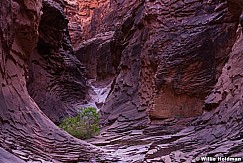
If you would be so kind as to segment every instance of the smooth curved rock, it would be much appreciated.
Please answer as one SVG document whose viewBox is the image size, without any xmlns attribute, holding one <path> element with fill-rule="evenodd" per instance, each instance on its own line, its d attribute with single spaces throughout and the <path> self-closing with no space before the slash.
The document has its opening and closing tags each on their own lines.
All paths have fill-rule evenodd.
<svg viewBox="0 0 243 163">
<path fill-rule="evenodd" d="M 2 148 L 0 148 L 0 162 L 5 163 L 14 163 L 12 162 L 17 163 L 25 163 L 25 162 L 14 155 L 8 152 Z"/>
<path fill-rule="evenodd" d="M 16 2 L 9 0 L 0 2 L 0 35 L 1 39 L 0 46 L 1 51 L 0 54 L 0 122 L 0 143 L 1 147 L 25 161 L 45 161 L 54 162 L 91 161 L 100 155 L 101 151 L 93 146 L 71 136 L 57 127 L 40 109 L 28 93 L 26 86 L 26 79 L 28 75 L 28 59 L 35 48 L 38 40 L 38 29 L 40 21 L 42 3 L 38 0 L 23 0 Z M 52 1 L 48 1 L 50 5 L 57 3 Z M 8 157 L 8 153 L 3 153 L 4 157 Z"/>
</svg>

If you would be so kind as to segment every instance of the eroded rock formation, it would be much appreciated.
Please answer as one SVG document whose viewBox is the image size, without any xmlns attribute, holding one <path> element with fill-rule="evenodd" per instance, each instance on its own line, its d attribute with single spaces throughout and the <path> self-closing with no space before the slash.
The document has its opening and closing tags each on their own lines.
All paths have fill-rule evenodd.
<svg viewBox="0 0 243 163">
<path fill-rule="evenodd" d="M 158 141 L 156 141 L 150 146 L 150 150 L 145 157 L 146 162 L 152 162 L 156 160 L 167 162 L 195 161 L 196 157 L 210 156 L 213 157 L 237 157 L 242 158 L 242 144 L 243 134 L 242 122 L 241 120 L 243 115 L 242 112 L 243 105 L 242 90 L 242 61 L 243 39 L 242 32 L 234 45 L 231 52 L 229 55 L 229 59 L 223 68 L 222 73 L 219 78 L 215 88 L 207 98 L 206 105 L 217 107 L 215 108 L 210 107 L 211 111 L 205 113 L 193 121 L 192 125 L 187 126 L 186 128 L 175 134 L 172 134 L 168 137 Z M 176 124 L 172 125 L 170 126 L 176 126 Z"/>
<path fill-rule="evenodd" d="M 121 132 L 113 131 L 104 132 L 101 137 L 89 141 L 92 143 L 118 155 L 123 162 L 143 162 L 147 163 L 162 162 L 166 163 L 169 162 L 207 162 L 199 157 L 209 156 L 219 161 L 218 157 L 224 158 L 232 157 L 243 160 L 242 159 L 243 152 L 241 146 L 243 145 L 242 141 L 243 137 L 242 118 L 243 99 L 242 94 L 242 63 L 243 46 L 242 28 L 239 28 L 237 36 L 237 40 L 232 49 L 232 52 L 230 52 L 228 61 L 224 66 L 221 74 L 214 89 L 206 99 L 205 106 L 209 110 L 199 117 L 189 118 L 168 118 L 164 120 L 157 121 L 143 129 L 131 130 Z"/>
<path fill-rule="evenodd" d="M 156 1 L 154 2 L 148 2 L 145 15 L 151 33 L 147 42 L 144 55 L 145 59 L 144 68 L 154 66 L 154 70 L 148 74 L 144 73 L 145 79 L 153 73 L 155 77 L 155 84 L 150 88 L 154 94 L 152 95 L 153 103 L 149 110 L 150 116 L 156 118 L 166 118 L 175 116 L 184 117 L 200 115 L 202 111 L 203 101 L 207 94 L 211 91 L 221 72 L 222 67 L 226 61 L 236 38 L 235 32 L 238 25 L 238 19 L 241 9 L 236 6 L 225 1 L 202 1 L 184 2 L 183 5 L 180 1 L 172 2 L 168 2 L 168 6 Z M 152 6 L 158 5 L 156 9 Z M 156 26 L 149 24 L 157 24 Z"/>
<path fill-rule="evenodd" d="M 36 0 L 25 0 L 15 1 L 9 0 L 0 2 L 0 85 L 0 146 L 0 156 L 21 162 L 15 155 L 25 161 L 34 161 L 38 160 L 54 162 L 88 161 L 92 162 L 112 161 L 112 157 L 102 158 L 102 151 L 96 147 L 72 137 L 54 125 L 67 115 L 75 115 L 79 107 L 86 103 L 92 102 L 88 94 L 96 92 L 98 97 L 97 89 L 101 88 L 106 90 L 100 93 L 102 100 L 95 105 L 101 108 L 102 124 L 109 126 L 98 139 L 90 140 L 93 144 L 105 148 L 107 152 L 120 156 L 120 161 L 127 162 L 135 161 L 148 162 L 179 162 L 192 161 L 198 156 L 242 156 L 242 110 L 243 106 L 242 85 L 242 29 L 237 26 L 241 23 L 243 1 L 237 0 L 209 0 L 167 1 L 153 0 L 89 1 L 72 0 L 66 1 L 67 8 L 65 12 L 70 20 L 68 29 L 68 21 L 63 12 L 65 4 L 63 0 L 44 0 L 43 2 Z M 69 31 L 70 31 L 73 48 L 71 46 Z M 148 121 L 152 121 L 152 125 L 148 125 Z M 121 150 L 116 151 L 119 146 Z"/>
<path fill-rule="evenodd" d="M 235 32 L 237 28 L 241 11 L 240 6 L 226 1 L 200 1 L 186 2 L 176 1 L 171 2 L 149 1 L 140 1 L 136 3 L 125 1 L 119 5 L 126 9 L 128 5 L 130 7 L 126 12 L 116 4 L 115 5 L 119 7 L 113 7 L 116 13 L 111 20 L 116 21 L 122 14 L 123 16 L 118 23 L 113 37 L 110 51 L 113 61 L 117 67 L 117 73 L 113 83 L 113 86 L 108 98 L 101 110 L 105 124 L 117 121 L 120 122 L 129 122 L 130 126 L 133 120 L 140 120 L 146 118 L 147 112 L 151 119 L 175 117 L 188 117 L 200 115 L 204 104 L 204 99 L 213 88 L 221 72 L 222 67 L 228 59 L 228 55 L 235 41 L 236 37 Z M 96 57 L 96 53 L 85 53 L 87 56 Z M 109 23 L 105 23 L 101 28 L 105 27 Z M 106 17 L 111 17 L 111 14 Z"/>
<path fill-rule="evenodd" d="M 64 4 L 51 1 L 43 1 L 43 6 L 41 19 L 39 27 L 39 33 L 40 35 L 36 50 L 32 54 L 30 57 L 29 62 L 28 90 L 31 96 L 44 113 L 54 122 L 58 123 L 65 117 L 69 115 L 76 115 L 82 104 L 86 103 L 87 91 L 86 81 L 84 76 L 85 70 L 83 66 L 74 55 L 71 45 L 67 27 L 68 21 L 63 12 Z"/>
<path fill-rule="evenodd" d="M 97 72 L 106 72 L 107 76 L 114 76 L 112 87 L 108 97 L 101 110 L 104 123 L 123 122 L 129 122 L 130 127 L 134 120 L 140 122 L 145 120 L 147 115 L 152 119 L 156 119 L 174 117 L 187 117 L 196 116 L 202 114 L 205 98 L 213 88 L 227 59 L 236 38 L 235 32 L 238 26 L 241 9 L 236 1 L 190 1 L 186 2 L 176 1 L 171 2 L 149 1 L 123 1 L 115 2 L 111 1 L 109 9 L 111 13 L 104 12 L 102 18 L 96 27 L 96 33 L 101 33 L 86 41 L 77 48 L 76 54 L 81 62 L 83 62 L 89 73 L 89 77 L 97 79 Z M 114 35 L 108 38 L 103 31 L 109 31 Z M 122 123 L 123 128 L 128 130 L 127 126 Z M 88 21 L 86 26 L 92 25 Z M 110 70 L 106 71 L 108 65 Z M 101 63 L 106 61 L 106 65 Z M 138 126 L 136 122 L 133 126 Z M 117 129 L 117 124 L 113 127 Z M 106 46 L 105 50 L 101 49 Z"/>
<path fill-rule="evenodd" d="M 107 78 L 114 77 L 116 74 L 116 67 L 114 66 L 112 57 L 111 52 L 111 40 L 113 36 L 114 32 L 109 32 L 107 33 L 103 33 L 100 35 L 96 35 L 96 37 L 92 39 L 85 41 L 81 44 L 76 52 L 76 55 L 79 60 L 83 63 L 87 71 L 87 75 L 86 76 L 88 79 L 103 80 Z"/>
<path fill-rule="evenodd" d="M 148 35 L 143 48 L 141 58 L 142 69 L 140 74 L 141 94 L 140 94 L 143 99 L 139 102 L 145 101 L 145 105 L 148 109 L 151 118 L 170 118 L 162 121 L 156 121 L 157 125 L 147 127 L 143 130 L 133 130 L 120 133 L 110 132 L 104 133 L 103 137 L 99 141 L 93 140 L 94 144 L 107 147 L 101 144 L 109 145 L 109 150 L 115 149 L 120 146 L 121 159 L 128 161 L 155 162 L 196 162 L 195 157 L 208 156 L 216 157 L 221 156 L 242 157 L 242 122 L 241 124 L 243 104 L 242 88 L 242 28 L 238 28 L 239 20 L 242 9 L 242 1 L 227 1 L 162 1 L 145 1 L 144 21 L 142 21 L 148 29 Z M 120 116 L 127 110 L 122 108 L 112 110 L 110 106 L 104 112 L 108 113 L 106 120 L 115 113 Z M 126 92 L 122 89 L 114 89 L 110 97 L 114 94 L 117 99 L 123 98 L 117 95 L 113 92 Z M 193 116 L 203 114 L 196 119 L 178 118 L 181 117 Z M 128 73 L 121 79 L 116 81 L 116 85 L 125 78 Z M 116 126 L 113 131 L 119 131 L 120 128 Z M 118 101 L 113 99 L 113 106 Z M 121 58 L 125 55 L 127 57 L 123 51 Z M 202 114 L 203 107 L 206 111 Z M 125 104 L 120 102 L 119 106 Z M 120 65 L 125 64 L 121 61 Z"/>
<path fill-rule="evenodd" d="M 26 78 L 28 78 L 28 60 L 33 51 L 35 55 L 40 50 L 49 50 L 47 49 L 40 49 L 34 50 L 38 41 L 38 26 L 49 19 L 41 20 L 41 15 L 42 1 L 38 0 L 22 0 L 17 2 L 10 0 L 0 2 L 0 34 L 1 38 L 0 47 L 0 80 L 1 84 L 0 91 L 0 146 L 9 152 L 1 150 L 1 156 L 14 160 L 18 162 L 19 161 L 8 153 L 8 152 L 12 153 L 25 161 L 47 161 L 51 162 L 90 161 L 100 154 L 101 151 L 90 145 L 82 141 L 72 137 L 68 134 L 60 129 L 43 113 L 29 94 L 26 87 Z M 62 14 L 59 12 L 53 12 L 57 10 L 63 10 L 56 1 L 48 0 L 44 2 L 44 11 L 42 16 L 49 15 L 44 12 L 51 12 L 50 14 Z M 52 35 L 47 36 L 40 26 L 40 40 L 39 44 L 44 42 L 45 41 L 49 41 L 50 46 L 56 45 L 59 46 L 55 41 L 60 41 L 60 39 L 50 39 Z M 55 24 L 59 25 L 64 24 L 59 28 L 63 29 L 67 23 L 59 18 L 60 22 Z M 52 16 L 48 18 L 52 21 Z M 64 47 L 60 46 L 60 50 Z M 60 42 L 64 44 L 66 42 Z"/>
<path fill-rule="evenodd" d="M 135 127 L 140 122 L 140 127 L 146 124 L 146 113 L 144 112 L 145 108 L 140 107 L 139 94 L 139 89 L 138 82 L 139 84 L 140 61 L 141 63 L 140 57 L 147 30 L 142 28 L 141 23 L 140 23 L 144 9 L 143 2 L 136 3 L 136 1 L 125 1 L 123 2 L 116 2 L 111 3 L 111 12 L 104 17 L 103 22 L 98 31 L 102 31 L 102 29 L 110 32 L 104 32 L 97 35 L 93 38 L 86 41 L 77 49 L 76 54 L 80 61 L 85 64 L 89 73 L 89 77 L 98 80 L 103 80 L 110 77 L 113 78 L 112 88 L 106 101 L 102 107 L 101 110 L 103 117 L 103 123 L 108 123 L 115 122 L 118 118 L 120 122 L 129 122 L 131 127 Z M 129 129 L 126 125 L 120 128 L 128 130 Z M 105 36 L 110 33 L 110 37 Z M 115 124 L 114 128 L 118 128 Z"/>
</svg>

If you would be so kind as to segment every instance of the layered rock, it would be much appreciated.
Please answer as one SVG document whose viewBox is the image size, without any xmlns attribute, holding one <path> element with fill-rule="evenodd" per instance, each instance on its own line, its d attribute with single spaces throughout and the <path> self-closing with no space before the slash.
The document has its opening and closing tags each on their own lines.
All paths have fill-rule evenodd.
<svg viewBox="0 0 243 163">
<path fill-rule="evenodd" d="M 240 8 L 227 2 L 213 1 L 205 1 L 201 2 L 197 1 L 181 3 L 181 1 L 171 2 L 167 2 L 166 5 L 158 1 L 146 3 L 145 19 L 150 33 L 144 49 L 143 57 L 145 58 L 142 73 L 144 80 L 142 78 L 140 83 L 150 83 L 142 93 L 145 92 L 145 96 L 149 92 L 153 100 L 149 107 L 149 113 L 151 118 L 167 118 L 176 116 L 183 117 L 200 115 L 202 112 L 203 103 L 206 96 L 213 88 L 221 72 L 222 67 L 228 58 L 229 53 L 236 37 L 235 32 L 238 25 L 238 18 L 240 14 Z M 151 75 L 155 78 L 151 80 Z M 146 69 L 151 69 L 152 68 L 151 72 Z"/>
<path fill-rule="evenodd" d="M 204 99 L 213 88 L 221 72 L 222 67 L 227 60 L 236 37 L 235 31 L 238 25 L 238 21 L 241 10 L 238 6 L 228 2 L 214 1 L 205 1 L 201 2 L 197 1 L 183 3 L 179 1 L 165 3 L 158 1 L 141 1 L 138 3 L 130 3 L 130 9 L 125 13 L 117 6 L 117 14 L 112 20 L 116 21 L 117 15 L 123 14 L 121 25 L 117 26 L 113 37 L 114 43 L 111 47 L 116 47 L 117 51 L 111 51 L 113 58 L 118 58 L 116 65 L 118 65 L 116 78 L 115 78 L 112 89 L 101 111 L 105 123 L 117 122 L 129 122 L 131 126 L 133 120 L 140 120 L 146 117 L 145 109 L 151 119 L 177 117 L 188 117 L 200 115 L 204 104 Z M 121 5 L 127 6 L 125 2 Z"/>
<path fill-rule="evenodd" d="M 79 59 L 87 66 L 88 77 L 95 80 L 103 86 L 107 79 L 112 80 L 111 89 L 105 102 L 101 108 L 102 123 L 111 125 L 109 129 L 118 133 L 109 133 L 102 134 L 106 142 L 95 142 L 96 146 L 109 145 L 106 151 L 112 148 L 123 147 L 120 151 L 124 154 L 120 161 L 161 162 L 192 162 L 196 156 L 242 156 L 242 103 L 242 47 L 243 39 L 240 35 L 232 50 L 237 35 L 236 31 L 243 4 L 241 0 L 215 1 L 206 0 L 184 1 L 137 1 L 125 0 L 123 1 L 103 1 L 111 6 L 101 10 L 100 16 L 97 20 L 94 15 L 86 15 L 87 21 L 83 31 L 84 39 L 94 37 L 82 43 L 76 53 Z M 0 149 L 1 162 L 7 158 L 16 162 L 24 162 L 12 155 L 13 154 L 25 161 L 62 162 L 105 162 L 109 157 L 104 160 L 99 159 L 101 151 L 87 143 L 72 137 L 54 125 L 48 117 L 57 123 L 64 116 L 76 113 L 79 105 L 83 104 L 86 97 L 87 89 L 83 66 L 75 57 L 71 48 L 67 28 L 67 21 L 63 13 L 64 2 L 60 0 L 43 0 L 43 15 L 41 16 L 41 1 L 23 1 L 0 1 L 0 8 L 0 85 L 0 146 L 5 149 Z M 152 126 L 145 128 L 147 124 L 147 115 L 152 119 L 169 118 L 163 121 L 158 121 L 158 126 Z M 201 115 L 203 106 L 206 112 L 195 120 L 180 118 Z M 73 44 L 79 45 L 78 37 L 71 35 L 74 39 Z M 84 4 L 89 6 L 87 12 L 93 8 L 91 2 Z M 90 29 L 93 19 L 95 27 Z M 133 142 L 133 148 L 129 146 L 129 141 Z M 123 132 L 131 129 L 139 129 L 133 131 Z M 26 86 L 26 79 L 28 83 L 28 92 Z M 98 8 L 96 4 L 94 10 Z M 94 31 L 88 36 L 90 31 Z"/>
<path fill-rule="evenodd" d="M 147 163 L 162 162 L 208 162 L 205 157 L 208 157 L 220 162 L 220 158 L 231 160 L 226 162 L 242 162 L 243 129 L 242 120 L 243 97 L 242 96 L 243 81 L 242 76 L 243 68 L 242 70 L 243 45 L 242 28 L 239 28 L 237 40 L 232 49 L 232 52 L 230 52 L 228 61 L 224 66 L 221 74 L 214 88 L 206 99 L 206 103 L 205 108 L 212 111 L 207 111 L 201 116 L 194 118 L 170 118 L 158 121 L 156 121 L 156 124 L 150 125 L 144 129 L 132 130 L 121 132 L 105 132 L 99 137 L 89 141 L 93 144 L 101 147 L 112 153 L 116 154 L 122 162 L 143 162 Z M 233 161 L 234 158 L 239 161 Z"/>
<path fill-rule="evenodd" d="M 19 160 L 12 156 L 8 152 L 12 153 L 25 161 L 61 162 L 82 161 L 92 161 L 101 151 L 90 145 L 71 136 L 57 127 L 40 109 L 28 93 L 26 86 L 26 78 L 28 78 L 28 59 L 36 47 L 38 40 L 38 28 L 40 23 L 41 15 L 42 1 L 36 0 L 31 0 L 12 1 L 0 1 L 0 35 L 1 39 L 0 46 L 0 85 L 1 83 L 0 92 L 0 146 L 6 150 L 1 150 L 1 159 L 9 158 L 18 162 L 22 162 Z M 52 14 L 62 14 L 58 12 L 53 12 L 61 9 L 59 4 L 55 1 L 44 1 L 44 11 L 43 16 L 48 15 L 45 9 L 49 7 Z M 40 41 L 44 42 L 43 38 L 51 38 L 48 36 L 45 37 L 42 35 L 47 34 L 40 30 L 41 37 Z M 62 27 L 63 29 L 66 23 L 60 18 L 60 23 L 56 23 L 59 25 L 63 23 Z M 53 45 L 57 40 L 53 40 L 48 44 Z M 41 49 L 45 51 L 49 49 Z"/>
<path fill-rule="evenodd" d="M 113 57 L 111 54 L 112 49 L 111 46 L 112 39 L 114 32 L 110 31 L 112 32 L 108 32 L 96 35 L 94 38 L 82 42 L 76 52 L 75 52 L 77 57 L 84 65 L 87 71 L 86 74 L 88 81 L 89 94 L 91 98 L 88 101 L 87 107 L 88 106 L 93 106 L 97 108 L 100 108 L 104 103 L 108 95 L 111 88 L 111 83 L 114 78 L 116 74 L 116 67 L 114 64 Z"/>
<path fill-rule="evenodd" d="M 121 129 L 129 130 L 130 127 L 139 127 L 144 126 L 144 123 L 146 123 L 146 117 L 145 108 L 142 107 L 140 102 L 139 85 L 141 65 L 141 59 L 142 49 L 147 33 L 147 29 L 140 25 L 141 21 L 142 15 L 144 8 L 143 2 L 140 2 L 133 5 L 128 12 L 124 15 L 123 23 L 119 26 L 115 32 L 113 44 L 114 50 L 112 54 L 116 58 L 117 71 L 117 75 L 114 81 L 113 85 L 112 90 L 105 104 L 101 110 L 102 111 L 104 123 L 111 123 L 116 122 L 111 128 L 118 130 Z M 129 121 L 129 124 L 118 127 L 120 122 L 121 123 L 125 124 Z"/>
<path fill-rule="evenodd" d="M 9 163 L 13 163 L 11 162 L 18 163 L 23 163 L 25 162 L 14 155 L 8 152 L 2 148 L 0 148 L 0 162 Z"/>
<path fill-rule="evenodd" d="M 114 153 L 124 152 L 120 161 L 127 162 L 131 161 L 152 162 L 193 162 L 196 156 L 242 156 L 242 134 L 241 114 L 242 102 L 242 84 L 241 53 L 242 37 L 237 42 L 230 53 L 237 36 L 236 32 L 242 7 L 235 1 L 150 1 L 141 1 L 137 3 L 126 1 L 121 1 L 120 5 L 113 3 L 113 11 L 99 29 L 106 28 L 111 21 L 115 30 L 114 35 L 108 38 L 103 34 L 93 36 L 94 38 L 83 43 L 77 54 L 82 62 L 87 63 L 88 72 L 90 72 L 90 78 L 99 79 L 98 71 L 105 72 L 100 75 L 105 74 L 115 75 L 109 95 L 101 109 L 102 123 L 111 124 L 110 131 L 127 131 L 122 133 L 103 133 L 100 142 L 92 142 L 100 146 L 110 145 L 105 149 L 112 150 L 121 147 L 122 149 Z M 146 113 L 146 109 L 151 119 L 177 117 L 158 122 L 159 126 L 151 126 L 142 130 L 128 131 L 135 128 L 146 127 Z M 106 47 L 107 65 L 112 65 L 112 69 L 98 68 L 99 56 L 105 56 L 101 47 Z M 184 119 L 184 117 L 196 116 L 202 114 L 203 108 L 207 110 L 213 110 L 204 114 L 190 124 L 193 119 Z M 130 147 L 130 141 L 134 146 Z M 120 9 L 121 5 L 125 10 Z"/>
<path fill-rule="evenodd" d="M 65 0 L 66 4 L 66 8 L 65 12 L 69 20 L 69 25 L 68 23 L 72 43 L 73 47 L 78 49 L 81 43 L 89 39 L 95 38 L 97 34 L 113 31 L 115 31 L 116 27 L 120 24 L 126 19 L 125 15 L 129 17 L 128 11 L 131 11 L 131 6 L 133 6 L 138 2 L 134 0 L 97 0 L 93 1 L 87 0 L 88 1 L 76 0 Z"/>
<path fill-rule="evenodd" d="M 243 80 L 242 75 L 242 62 L 243 38 L 241 33 L 234 46 L 231 53 L 229 55 L 229 59 L 225 65 L 214 89 L 206 100 L 206 109 L 214 109 L 207 112 L 193 121 L 192 125 L 187 126 L 186 128 L 175 134 L 166 135 L 164 139 L 152 143 L 149 151 L 146 155 L 144 161 L 147 162 L 159 161 L 170 162 L 192 161 L 196 162 L 195 157 L 199 158 L 201 162 L 200 157 L 210 156 L 215 158 L 222 157 L 234 157 L 241 158 L 242 162 L 242 148 L 241 150 L 243 136 L 242 117 L 243 100 L 242 93 L 242 84 Z M 179 125 L 177 124 L 170 124 L 171 127 Z"/>
<path fill-rule="evenodd" d="M 129 74 L 129 64 L 133 61 L 128 61 L 132 58 L 138 64 L 133 67 L 139 66 L 139 55 L 140 54 L 135 54 L 140 51 L 138 45 L 127 48 L 129 52 L 131 47 L 135 49 L 130 52 L 134 54 L 127 54 L 127 56 L 122 57 L 122 52 L 126 46 L 129 42 L 136 42 L 136 38 L 132 41 L 131 40 L 137 27 L 134 27 L 134 31 L 130 31 L 130 29 L 133 25 L 134 20 L 133 20 L 137 12 L 141 12 L 142 8 L 141 6 L 141 2 L 136 4 L 136 1 L 128 1 L 116 2 L 110 1 L 110 8 L 111 10 L 109 14 L 103 13 L 105 15 L 104 19 L 99 20 L 103 21 L 102 25 L 97 24 L 97 33 L 101 32 L 92 38 L 82 42 L 78 48 L 76 48 L 76 55 L 80 61 L 84 64 L 87 69 L 87 77 L 92 80 L 93 87 L 94 91 L 91 90 L 91 95 L 96 94 L 95 91 L 96 88 L 101 89 L 105 88 L 110 87 L 110 81 L 112 81 L 111 87 L 111 91 L 114 91 L 115 87 L 119 87 L 120 85 L 116 86 L 116 82 L 123 80 L 121 75 L 119 75 L 120 71 L 123 75 L 128 72 Z M 124 113 L 125 114 L 120 117 L 125 116 L 120 120 L 125 121 L 131 121 L 132 119 L 139 121 L 147 115 L 143 112 L 138 111 L 138 106 L 136 106 L 138 102 L 138 93 L 136 84 L 133 86 L 130 84 L 138 82 L 138 76 L 139 67 L 135 70 L 132 70 L 131 75 L 126 78 L 132 77 L 131 81 L 125 81 L 124 83 L 120 82 L 122 88 L 116 91 L 119 95 L 123 89 L 124 91 L 120 103 L 116 104 L 115 97 L 109 93 L 109 102 L 105 101 L 104 105 L 98 102 L 98 106 L 103 105 L 101 113 L 105 116 L 103 123 L 114 122 L 118 118 L 120 113 L 118 110 L 122 111 L 121 107 L 124 108 L 124 104 L 129 107 Z M 130 101 L 137 101 L 134 106 L 130 107 Z M 124 67 L 119 67 L 119 66 L 123 58 Z M 139 36 L 143 31 L 136 32 L 136 36 Z M 109 106 L 111 110 L 110 112 L 107 108 L 107 113 L 104 108 Z M 109 119 L 106 120 L 107 116 L 106 114 L 112 114 Z M 115 105 L 110 107 L 110 105 L 113 105 L 113 102 Z M 126 22 L 123 25 L 122 22 Z M 107 95 L 107 91 L 105 94 Z"/>
<path fill-rule="evenodd" d="M 85 70 L 83 66 L 74 55 L 70 42 L 70 40 L 67 28 L 68 21 L 63 12 L 64 4 L 52 1 L 43 1 L 43 12 L 40 23 L 39 30 L 40 35 L 36 51 L 32 54 L 30 58 L 28 82 L 28 91 L 37 104 L 41 109 L 53 122 L 58 123 L 65 117 L 69 115 L 75 115 L 86 101 L 87 88 L 86 81 L 84 76 Z"/>
<path fill-rule="evenodd" d="M 82 42 L 82 43 L 79 47 L 75 53 L 78 59 L 82 62 L 86 69 L 87 73 L 86 72 L 86 77 L 89 79 L 94 79 L 98 81 L 101 80 L 115 76 L 116 72 L 116 67 L 114 66 L 112 57 L 111 52 L 111 40 L 113 36 L 114 32 L 106 32 L 108 33 L 103 33 L 91 39 Z"/>
<path fill-rule="evenodd" d="M 91 77 L 96 79 L 97 75 L 97 71 L 105 71 L 111 76 L 115 73 L 111 90 L 108 97 L 101 110 L 102 118 L 104 123 L 125 122 L 133 123 L 133 121 L 144 121 L 149 114 L 150 119 L 157 119 L 175 117 L 187 117 L 196 116 L 202 114 L 205 98 L 213 88 L 227 59 L 236 38 L 235 32 L 239 21 L 239 17 L 241 10 L 239 6 L 231 2 L 223 1 L 192 1 L 185 2 L 177 1 L 173 2 L 147 1 L 123 1 L 115 2 L 111 1 L 110 6 L 110 15 L 104 12 L 103 22 L 101 25 L 97 25 L 96 32 L 109 31 L 114 34 L 111 39 L 106 40 L 103 33 L 96 36 L 91 34 L 92 39 L 84 42 L 77 50 L 77 55 L 80 61 L 85 64 Z M 99 64 L 99 56 L 105 56 L 107 64 Z M 106 71 L 106 66 L 110 64 L 110 71 Z M 99 51 L 105 46 L 107 51 Z M 100 65 L 105 65 L 102 67 L 96 67 Z M 118 128 L 116 123 L 114 128 Z"/>
</svg>

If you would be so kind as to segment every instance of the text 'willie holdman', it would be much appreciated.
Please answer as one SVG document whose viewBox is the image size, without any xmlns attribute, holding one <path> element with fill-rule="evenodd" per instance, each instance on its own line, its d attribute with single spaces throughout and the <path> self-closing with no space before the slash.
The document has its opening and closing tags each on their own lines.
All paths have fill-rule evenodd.
<svg viewBox="0 0 243 163">
<path fill-rule="evenodd" d="M 201 159 L 197 159 L 197 161 L 201 161 L 212 162 L 242 162 L 243 160 L 241 157 L 198 157 Z"/>
</svg>

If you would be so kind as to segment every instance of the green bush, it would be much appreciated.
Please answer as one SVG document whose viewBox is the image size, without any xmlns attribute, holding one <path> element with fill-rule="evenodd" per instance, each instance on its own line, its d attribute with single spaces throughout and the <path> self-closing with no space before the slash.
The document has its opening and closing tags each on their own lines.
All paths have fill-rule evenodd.
<svg viewBox="0 0 243 163">
<path fill-rule="evenodd" d="M 99 133 L 100 130 L 99 125 L 99 115 L 94 107 L 88 107 L 86 108 L 82 108 L 79 113 L 76 117 L 68 117 L 63 120 L 59 126 L 59 127 L 63 129 L 67 132 L 73 136 L 77 138 L 83 139 L 87 139 L 92 137 Z"/>
</svg>

